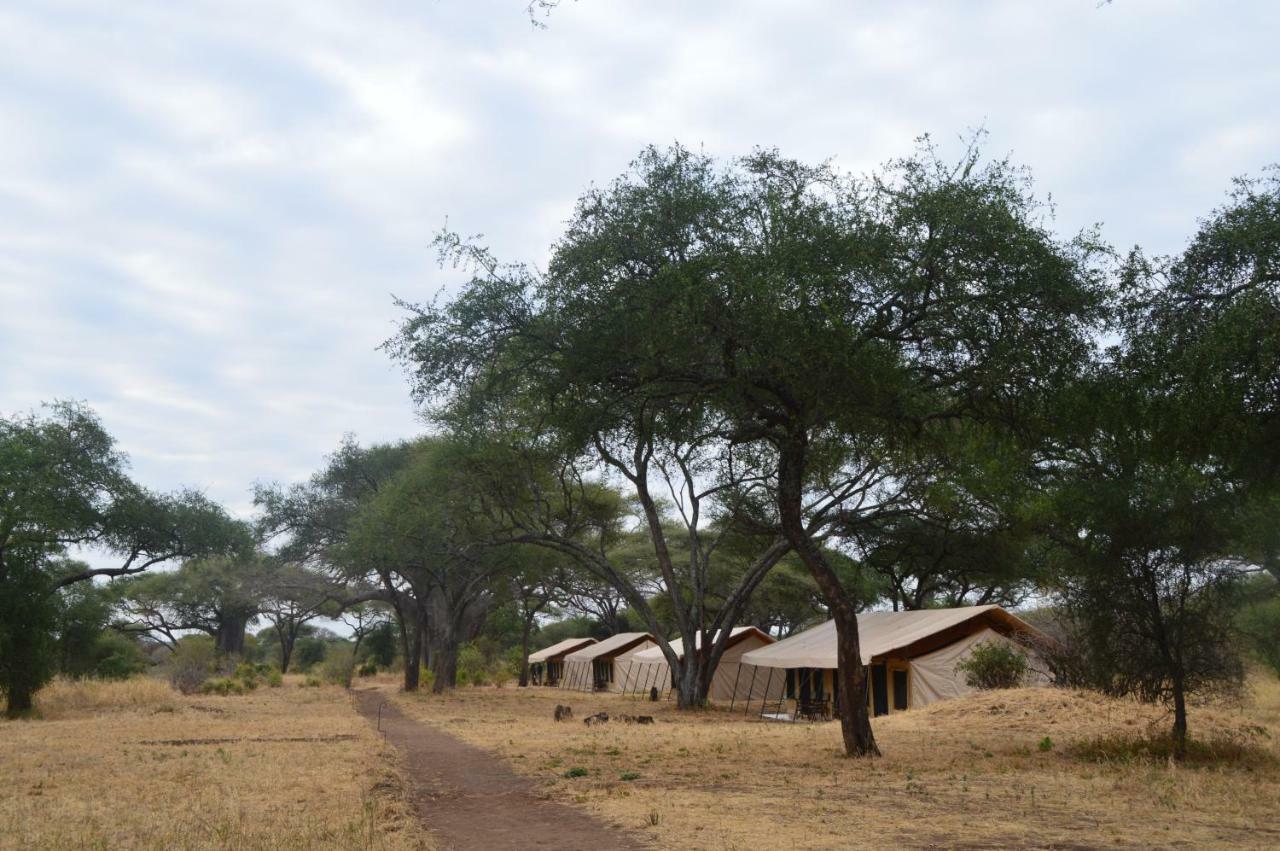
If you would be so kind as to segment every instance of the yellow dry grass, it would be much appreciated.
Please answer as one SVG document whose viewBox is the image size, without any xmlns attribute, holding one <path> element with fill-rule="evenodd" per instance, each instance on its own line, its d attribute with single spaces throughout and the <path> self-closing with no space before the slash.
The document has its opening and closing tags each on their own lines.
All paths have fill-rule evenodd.
<svg viewBox="0 0 1280 851">
<path fill-rule="evenodd" d="M 162 682 L 141 678 L 121 683 L 55 683 L 39 695 L 38 706 L 44 720 L 0 722 L 0 848 L 290 848 L 403 849 L 428 847 L 427 835 L 414 818 L 392 753 L 354 710 L 349 696 L 339 688 L 301 688 L 294 679 L 284 687 L 234 697 L 181 696 Z"/>
<path fill-rule="evenodd" d="M 842 759 L 838 724 L 767 723 L 721 712 L 677 713 L 670 705 L 547 689 L 461 689 L 449 696 L 397 696 L 404 711 L 507 758 L 516 771 L 542 780 L 548 796 L 585 806 L 603 818 L 645 836 L 658 847 L 733 849 L 883 847 L 1105 847 L 1121 845 L 1275 847 L 1280 835 L 1280 684 L 1258 679 L 1252 700 L 1240 707 L 1196 708 L 1191 719 L 1193 736 L 1225 736 L 1248 744 L 1249 760 L 1195 768 L 1143 761 L 1091 763 L 1069 755 L 1066 746 L 1120 733 L 1138 737 L 1169 723 L 1161 710 L 1088 693 L 1041 689 L 989 693 L 875 720 L 875 733 L 885 756 L 872 760 Z M 556 703 L 569 703 L 578 719 L 598 711 L 656 714 L 654 726 L 558 724 L 551 717 Z M 565 777 L 572 768 L 586 769 L 586 777 Z"/>
</svg>

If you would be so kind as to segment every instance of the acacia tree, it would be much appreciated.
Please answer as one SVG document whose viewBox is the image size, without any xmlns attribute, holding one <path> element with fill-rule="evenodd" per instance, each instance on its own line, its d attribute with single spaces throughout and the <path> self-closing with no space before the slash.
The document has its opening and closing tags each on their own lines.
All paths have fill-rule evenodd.
<svg viewBox="0 0 1280 851">
<path fill-rule="evenodd" d="M 202 495 L 190 490 L 163 496 L 145 490 L 128 478 L 126 461 L 93 413 L 78 404 L 56 403 L 42 413 L 0 419 L 0 688 L 5 695 L 10 718 L 30 713 L 34 694 L 52 675 L 52 642 L 57 590 L 98 577 L 132 576 L 165 561 L 234 549 L 248 543 L 243 528 Z M 81 564 L 67 568 L 66 553 L 70 547 L 87 548 L 115 561 L 94 568 Z"/>
<path fill-rule="evenodd" d="M 386 558 L 368 559 L 349 546 L 352 520 L 360 509 L 377 496 L 381 487 L 404 468 L 412 452 L 409 442 L 361 447 L 349 436 L 328 459 L 325 468 L 306 481 L 286 488 L 276 484 L 260 484 L 255 490 L 255 504 L 262 514 L 259 523 L 263 538 L 278 543 L 278 558 L 309 566 L 351 583 L 374 583 L 377 590 L 361 592 L 340 602 L 347 606 L 378 599 L 390 605 L 398 628 L 403 659 L 403 690 L 417 691 L 427 648 L 428 613 L 425 598 L 419 599 L 396 565 Z"/>
<path fill-rule="evenodd" d="M 307 623 L 321 617 L 333 617 L 339 614 L 338 600 L 346 596 L 344 589 L 331 578 L 298 565 L 267 560 L 257 610 L 258 615 L 270 624 L 280 644 L 282 673 L 288 672 L 294 648 Z M 362 635 L 356 638 L 357 649 L 360 640 Z"/>
<path fill-rule="evenodd" d="M 404 468 L 387 480 L 353 517 L 347 545 L 348 557 L 382 571 L 395 572 L 407 583 L 419 605 L 425 604 L 429 613 L 430 666 L 434 675 L 433 690 L 438 693 L 456 684 L 458 649 L 462 643 L 474 637 L 499 597 L 495 592 L 513 566 L 509 555 L 490 545 L 484 526 L 484 515 L 476 509 L 476 480 L 459 461 L 458 447 L 446 439 L 424 438 L 414 443 Z"/>
<path fill-rule="evenodd" d="M 1280 569 L 1280 535 L 1275 534 L 1280 465 L 1273 450 L 1280 428 L 1280 173 L 1266 180 L 1239 180 L 1228 204 L 1204 222 L 1186 251 L 1176 259 L 1147 260 L 1135 252 L 1126 267 L 1127 296 L 1121 340 L 1061 408 L 1061 420 L 1069 423 L 1049 471 L 1060 482 L 1055 497 L 1056 544 L 1073 557 L 1065 568 L 1062 594 L 1086 653 L 1085 677 L 1107 690 L 1170 702 L 1174 708 L 1173 755 L 1186 755 L 1188 694 L 1237 687 L 1242 677 L 1234 614 L 1245 574 Z"/>
<path fill-rule="evenodd" d="M 493 415 L 493 387 L 539 415 L 524 423 L 551 424 L 633 487 L 648 522 L 668 593 L 681 594 L 652 484 L 668 490 L 688 528 L 686 576 L 702 577 L 717 541 L 701 522 L 704 505 L 777 536 L 740 581 L 741 594 L 721 612 L 737 614 L 772 564 L 792 548 L 813 576 L 837 625 L 841 691 L 852 696 L 866 693 L 855 614 L 867 602 L 843 582 L 823 543 L 909 512 L 922 457 L 942 465 L 957 426 L 1039 426 L 1039 396 L 1087 357 L 1100 287 L 1089 262 L 1095 247 L 1088 236 L 1064 244 L 1047 233 L 1023 175 L 1004 161 L 983 165 L 973 150 L 956 166 L 945 166 L 929 148 L 869 179 L 857 180 L 765 151 L 726 166 L 680 148 L 645 151 L 626 176 L 583 197 L 543 277 L 521 267 L 500 267 L 482 250 L 469 254 L 482 273 L 451 306 L 416 309 L 394 347 L 413 367 L 419 396 L 434 399 L 442 387 L 459 393 L 464 411 Z M 841 701 L 846 751 L 857 755 L 877 753 L 863 701 Z M 691 598 L 673 600 L 687 647 L 703 626 L 698 578 Z M 673 670 L 686 674 L 664 643 Z"/>
<path fill-rule="evenodd" d="M 126 618 L 119 624 L 123 632 L 149 635 L 174 647 L 177 631 L 197 630 L 212 636 L 219 654 L 243 655 L 246 629 L 258 617 L 268 596 L 269 568 L 259 556 L 235 558 L 218 557 L 187 560 L 175 571 L 139 576 L 117 583 L 118 611 Z"/>
</svg>

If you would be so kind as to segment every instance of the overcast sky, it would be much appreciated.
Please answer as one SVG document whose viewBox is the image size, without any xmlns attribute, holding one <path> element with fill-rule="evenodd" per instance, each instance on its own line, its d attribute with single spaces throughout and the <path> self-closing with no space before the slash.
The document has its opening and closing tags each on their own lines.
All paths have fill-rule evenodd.
<svg viewBox="0 0 1280 851">
<path fill-rule="evenodd" d="M 445 222 L 465 233 L 482 232 L 502 258 L 540 262 L 582 188 L 615 177 L 643 145 L 676 141 L 728 157 L 762 146 L 860 171 L 908 151 L 923 132 L 949 145 L 979 125 L 989 132 L 987 149 L 1026 164 L 1057 205 L 1056 227 L 1065 235 L 1098 221 L 1113 244 L 1176 252 L 1237 176 L 1280 160 L 1280 3 L 1072 0 L 1000 2 L 580 0 L 563 4 L 536 30 L 519 0 L 73 2 L 9 0 L 0 6 L 0 412 L 11 414 L 56 398 L 86 400 L 129 454 L 138 480 L 161 490 L 192 484 L 247 517 L 254 480 L 296 481 L 314 471 L 347 431 L 366 441 L 394 440 L 420 431 L 401 374 L 376 347 L 394 330 L 393 294 L 420 301 L 458 282 L 457 272 L 437 269 L 430 239 Z"/>
</svg>

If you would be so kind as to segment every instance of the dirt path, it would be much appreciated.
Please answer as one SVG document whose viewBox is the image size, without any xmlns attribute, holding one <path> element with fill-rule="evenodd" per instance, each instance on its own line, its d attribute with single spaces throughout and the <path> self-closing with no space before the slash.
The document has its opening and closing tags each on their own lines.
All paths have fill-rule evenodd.
<svg viewBox="0 0 1280 851">
<path fill-rule="evenodd" d="M 601 851 L 605 849 L 641 850 L 647 846 L 581 811 L 540 797 L 535 783 L 514 773 L 497 758 L 424 723 L 410 719 L 389 702 L 382 708 L 381 727 L 387 738 L 405 757 L 405 767 L 415 787 L 415 805 L 420 818 L 436 835 L 443 848 L 457 851 L 526 848 L 554 848 L 569 851 Z M 386 695 L 375 690 L 356 691 L 357 709 L 374 724 Z"/>
</svg>

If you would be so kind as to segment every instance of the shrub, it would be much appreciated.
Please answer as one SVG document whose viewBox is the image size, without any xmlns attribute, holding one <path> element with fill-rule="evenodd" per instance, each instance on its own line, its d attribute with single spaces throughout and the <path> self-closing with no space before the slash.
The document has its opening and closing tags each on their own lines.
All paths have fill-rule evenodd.
<svg viewBox="0 0 1280 851">
<path fill-rule="evenodd" d="M 321 679 L 317 676 L 313 675 L 307 675 L 303 683 L 303 687 L 319 687 L 323 684 Z"/>
<path fill-rule="evenodd" d="M 628 782 L 636 780 L 640 778 L 640 774 L 636 772 L 625 772 L 620 775 L 620 780 Z"/>
<path fill-rule="evenodd" d="M 377 664 L 374 660 L 369 659 L 359 666 L 357 670 L 357 675 L 361 677 L 368 677 L 375 676 L 378 672 L 378 668 Z"/>
<path fill-rule="evenodd" d="M 244 681 L 234 678 L 224 677 L 208 679 L 202 684 L 199 690 L 201 694 L 226 696 L 235 695 L 242 695 L 251 689 L 245 686 Z"/>
<path fill-rule="evenodd" d="M 1054 748 L 1054 744 L 1050 736 L 1046 735 L 1038 744 L 1038 749 L 1043 752 L 1051 751 Z"/>
<path fill-rule="evenodd" d="M 583 767 L 573 767 L 564 772 L 563 776 L 566 778 L 573 778 L 588 776 L 588 770 Z"/>
<path fill-rule="evenodd" d="M 278 670 L 272 669 L 266 676 L 267 685 L 271 688 L 277 688 L 283 686 L 283 674 Z"/>
<path fill-rule="evenodd" d="M 1022 651 L 1004 642 L 983 642 L 974 647 L 969 658 L 958 663 L 955 668 L 964 675 L 966 683 L 971 687 L 981 689 L 999 689 L 1020 687 L 1025 681 L 1028 670 L 1027 656 Z"/>
<path fill-rule="evenodd" d="M 489 676 L 494 685 L 499 688 L 502 687 L 513 679 L 514 673 L 510 665 L 505 661 L 498 661 L 491 669 Z"/>
<path fill-rule="evenodd" d="M 214 669 L 216 658 L 213 640 L 207 636 L 189 636 L 181 639 L 171 656 L 169 675 L 171 685 L 184 694 L 191 694 L 199 691 Z"/>
<path fill-rule="evenodd" d="M 258 686 L 260 679 L 260 670 L 254 665 L 246 663 L 242 663 L 237 666 L 234 672 L 234 678 L 242 683 L 246 690 L 253 690 Z"/>
<path fill-rule="evenodd" d="M 349 688 L 351 684 L 355 663 L 351 646 L 334 646 L 329 648 L 321 665 L 321 672 L 326 682 Z"/>
<path fill-rule="evenodd" d="M 482 650 L 474 643 L 468 643 L 460 648 L 457 655 L 457 685 L 469 684 L 478 686 L 488 683 L 488 663 Z"/>
</svg>

